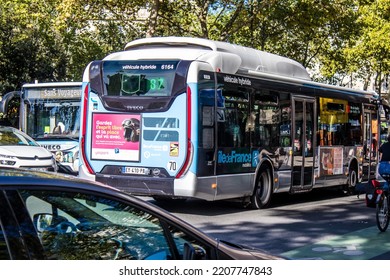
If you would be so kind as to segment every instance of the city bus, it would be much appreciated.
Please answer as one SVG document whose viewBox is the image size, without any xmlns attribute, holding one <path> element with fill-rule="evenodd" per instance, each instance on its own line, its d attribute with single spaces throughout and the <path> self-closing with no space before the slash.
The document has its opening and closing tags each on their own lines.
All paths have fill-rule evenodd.
<svg viewBox="0 0 390 280">
<path fill-rule="evenodd" d="M 256 209 L 268 207 L 273 194 L 285 192 L 292 194 L 306 192 L 322 187 L 343 186 L 345 191 L 353 191 L 357 183 L 366 181 L 375 175 L 377 162 L 378 116 L 380 101 L 376 93 L 314 82 L 305 68 L 297 62 L 288 58 L 242 46 L 199 38 L 162 37 L 141 39 L 128 43 L 123 51 L 113 53 L 100 60 L 91 62 L 85 69 L 83 77 L 81 130 L 80 139 L 80 177 L 105 183 L 136 195 L 150 196 L 158 200 L 196 198 L 210 201 L 228 199 L 239 199 Z"/>
<path fill-rule="evenodd" d="M 64 172 L 76 175 L 78 172 L 79 141 L 81 102 L 81 98 L 82 82 L 51 82 L 49 83 L 38 83 L 24 84 L 20 91 L 10 92 L 3 97 L 3 111 L 7 111 L 7 104 L 14 98 L 20 98 L 19 117 L 19 128 L 29 135 L 41 145 L 50 151 L 54 154 L 60 169 Z"/>
</svg>

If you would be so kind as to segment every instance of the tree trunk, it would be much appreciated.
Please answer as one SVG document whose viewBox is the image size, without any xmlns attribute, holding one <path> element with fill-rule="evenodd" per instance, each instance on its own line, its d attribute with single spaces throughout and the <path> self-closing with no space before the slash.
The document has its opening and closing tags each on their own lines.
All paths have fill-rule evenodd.
<svg viewBox="0 0 390 280">
<path fill-rule="evenodd" d="M 160 0 L 155 0 L 152 5 L 150 10 L 150 14 L 148 22 L 148 29 L 146 33 L 146 37 L 148 38 L 153 37 L 156 31 L 157 22 L 158 18 L 158 13 L 160 4 Z"/>
</svg>

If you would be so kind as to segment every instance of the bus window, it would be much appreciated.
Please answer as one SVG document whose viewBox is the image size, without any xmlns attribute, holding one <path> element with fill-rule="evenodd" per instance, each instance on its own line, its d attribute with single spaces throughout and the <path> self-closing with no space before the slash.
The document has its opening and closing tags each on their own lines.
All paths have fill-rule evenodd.
<svg viewBox="0 0 390 280">
<path fill-rule="evenodd" d="M 343 100 L 339 100 L 328 98 L 319 98 L 319 109 L 320 111 L 318 124 L 319 128 L 318 134 L 319 136 L 319 142 L 321 146 L 328 146 L 343 145 L 346 139 L 345 138 L 347 126 L 348 119 L 347 108 L 347 101 Z"/>
<path fill-rule="evenodd" d="M 104 61 L 102 66 L 104 74 L 105 95 L 112 96 L 121 96 L 125 97 L 130 96 L 170 96 L 173 83 L 174 75 L 178 62 L 176 61 L 162 61 L 158 62 L 142 61 Z"/>
<path fill-rule="evenodd" d="M 50 137 L 54 134 L 65 134 L 78 139 L 79 133 L 80 109 L 80 101 L 72 102 L 71 100 L 67 106 L 64 102 L 60 103 L 42 99 L 43 100 L 35 100 L 27 106 L 28 115 L 27 116 L 27 133 L 37 139 Z"/>
<path fill-rule="evenodd" d="M 220 101 L 218 103 L 222 103 L 222 90 L 216 91 L 215 86 L 215 77 L 214 73 L 205 71 L 200 71 L 198 76 L 199 84 L 198 89 L 199 103 L 198 120 L 199 124 L 198 131 L 198 154 L 199 158 L 197 167 L 199 175 L 206 176 L 214 175 L 215 135 L 216 109 L 216 96 L 218 96 Z M 222 104 L 219 105 L 222 107 Z"/>
<path fill-rule="evenodd" d="M 199 115 L 199 123 L 203 125 L 201 125 L 199 131 L 200 136 L 199 139 L 199 148 L 210 149 L 214 149 L 214 134 L 215 112 L 215 98 L 216 94 L 221 95 L 221 92 L 216 93 L 215 86 L 214 74 L 209 72 L 200 71 L 199 76 Z"/>
<path fill-rule="evenodd" d="M 225 83 L 225 86 L 222 90 L 222 94 L 224 101 L 223 107 L 218 109 L 219 118 L 218 121 L 218 145 L 221 147 L 243 147 L 245 142 L 247 141 L 248 135 L 245 135 L 245 129 L 246 121 L 250 115 L 249 110 L 249 99 L 248 92 L 246 92 L 244 88 L 240 88 L 236 89 L 227 87 Z M 248 132 L 253 128 L 247 128 Z"/>
<path fill-rule="evenodd" d="M 286 93 L 280 93 L 280 108 L 281 114 L 280 129 L 280 147 L 284 148 L 286 147 L 290 147 L 291 145 L 291 106 L 290 95 Z"/>
<path fill-rule="evenodd" d="M 258 127 L 256 130 L 256 134 L 254 138 L 255 142 L 254 141 L 255 146 L 264 147 L 270 147 L 275 148 L 279 146 L 280 138 L 280 128 L 282 117 L 282 111 L 280 105 L 280 101 L 281 94 L 283 99 L 286 98 L 286 94 L 270 90 L 262 90 L 260 91 L 256 91 L 255 98 L 255 111 L 258 112 L 259 118 L 258 123 Z M 288 129 L 288 123 L 284 123 L 287 125 L 283 128 Z"/>
<path fill-rule="evenodd" d="M 361 115 L 361 105 L 354 103 L 350 102 L 348 106 L 348 123 L 347 132 L 346 137 L 347 135 L 347 141 L 344 145 L 362 145 L 362 141 L 363 137 L 362 136 Z"/>
</svg>

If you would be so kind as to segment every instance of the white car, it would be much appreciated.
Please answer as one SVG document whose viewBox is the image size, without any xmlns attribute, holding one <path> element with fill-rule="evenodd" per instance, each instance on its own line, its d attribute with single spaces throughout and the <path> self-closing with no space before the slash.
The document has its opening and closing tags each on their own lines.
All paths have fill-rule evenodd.
<svg viewBox="0 0 390 280">
<path fill-rule="evenodd" d="M 51 152 L 41 146 L 29 136 L 16 128 L 5 126 L 0 126 L 0 166 L 19 168 L 20 167 L 38 170 L 53 171 L 57 170 L 56 162 Z"/>
</svg>

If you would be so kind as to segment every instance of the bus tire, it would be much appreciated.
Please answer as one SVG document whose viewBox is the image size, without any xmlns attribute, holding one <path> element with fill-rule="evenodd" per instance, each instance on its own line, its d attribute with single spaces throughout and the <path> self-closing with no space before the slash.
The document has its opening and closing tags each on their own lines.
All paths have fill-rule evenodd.
<svg viewBox="0 0 390 280">
<path fill-rule="evenodd" d="M 345 191 L 346 191 L 347 194 L 354 194 L 355 192 L 356 186 L 358 181 L 358 177 L 357 168 L 352 166 L 351 168 L 350 166 L 348 177 L 348 183 Z"/>
<path fill-rule="evenodd" d="M 264 167 L 259 170 L 253 194 L 250 198 L 251 204 L 251 208 L 255 209 L 259 209 L 267 207 L 270 204 L 273 192 L 273 187 L 271 173 L 269 169 Z"/>
</svg>

